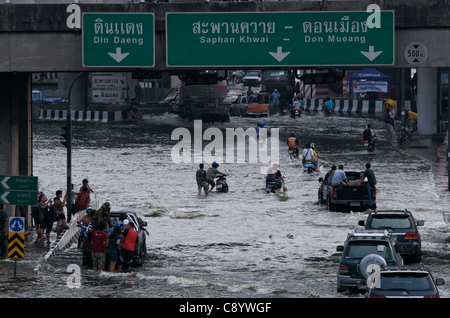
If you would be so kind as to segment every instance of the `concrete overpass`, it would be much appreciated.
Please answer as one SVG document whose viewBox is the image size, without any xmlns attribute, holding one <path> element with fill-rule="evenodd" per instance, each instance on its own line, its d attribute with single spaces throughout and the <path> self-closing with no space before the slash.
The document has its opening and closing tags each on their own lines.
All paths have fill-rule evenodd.
<svg viewBox="0 0 450 318">
<path fill-rule="evenodd" d="M 378 4 L 381 10 L 391 10 L 395 12 L 395 64 L 390 67 L 403 68 L 415 67 L 405 57 L 405 50 L 410 43 L 421 42 L 428 49 L 428 57 L 418 66 L 418 93 L 419 133 L 430 134 L 435 132 L 438 75 L 437 68 L 446 68 L 450 66 L 450 56 L 447 51 L 450 46 L 450 0 L 435 1 L 427 0 L 367 1 L 268 1 L 222 2 L 218 1 L 182 3 L 168 2 L 156 2 L 122 3 L 125 1 L 111 0 L 102 2 L 98 0 L 74 1 L 56 0 L 3 0 L 0 4 L 0 94 L 2 97 L 0 123 L 0 175 L 32 175 L 31 112 L 31 72 L 73 72 L 73 78 L 79 72 L 110 71 L 118 71 L 116 68 L 82 67 L 82 31 L 81 19 L 82 13 L 97 12 L 110 13 L 121 12 L 153 13 L 155 18 L 155 63 L 151 70 L 162 71 L 168 70 L 165 59 L 165 12 L 294 12 L 323 11 L 365 11 L 370 4 Z M 75 93 L 82 90 L 82 84 L 74 87 Z M 120 71 L 132 71 L 136 69 L 129 67 Z"/>
<path fill-rule="evenodd" d="M 56 4 L 10 4 L 0 5 L 0 44 L 3 49 L 0 52 L 0 72 L 72 72 L 105 70 L 105 68 L 87 68 L 82 66 L 82 45 L 81 14 L 91 12 L 152 12 L 155 16 L 155 70 L 163 71 L 168 69 L 165 62 L 165 12 L 299 12 L 310 11 L 364 11 L 372 3 L 378 4 L 382 10 L 393 10 L 395 14 L 395 67 L 412 67 L 404 57 L 405 48 L 412 42 L 422 42 L 430 52 L 425 62 L 419 67 L 449 67 L 450 57 L 446 51 L 450 44 L 450 0 L 438 1 L 419 0 L 407 1 L 313 1 L 221 2 L 167 3 L 163 2 L 151 3 L 109 3 L 99 4 L 87 3 L 71 4 L 63 0 L 55 0 Z"/>
</svg>

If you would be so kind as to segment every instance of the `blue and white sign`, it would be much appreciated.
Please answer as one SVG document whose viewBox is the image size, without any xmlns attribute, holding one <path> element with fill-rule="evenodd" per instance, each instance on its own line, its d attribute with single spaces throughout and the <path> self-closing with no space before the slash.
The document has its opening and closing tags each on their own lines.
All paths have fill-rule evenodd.
<svg viewBox="0 0 450 318">
<path fill-rule="evenodd" d="M 9 232 L 24 232 L 24 218 L 22 217 L 10 217 L 9 220 Z"/>
</svg>

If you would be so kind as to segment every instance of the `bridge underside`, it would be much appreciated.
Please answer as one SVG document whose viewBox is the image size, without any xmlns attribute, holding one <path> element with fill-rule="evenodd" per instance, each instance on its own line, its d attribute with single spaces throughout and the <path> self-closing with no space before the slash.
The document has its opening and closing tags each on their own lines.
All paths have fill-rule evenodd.
<svg viewBox="0 0 450 318">
<path fill-rule="evenodd" d="M 373 1 L 275 1 L 263 2 L 250 1 L 244 2 L 175 3 L 79 4 L 77 11 L 66 4 L 9 4 L 0 6 L 0 44 L 3 49 L 0 52 L 0 72 L 66 72 L 110 70 L 114 69 L 82 67 L 82 43 L 81 14 L 91 12 L 141 12 L 152 12 L 155 17 L 155 65 L 154 70 L 161 71 L 169 70 L 165 60 L 165 13 L 170 12 L 281 12 L 329 11 L 366 11 L 367 7 Z M 449 21 L 450 15 L 448 9 L 450 1 L 440 1 L 432 5 L 425 0 L 380 2 L 380 10 L 393 10 L 395 14 L 395 67 L 411 67 L 404 57 L 405 48 L 412 42 L 422 42 L 429 51 L 427 60 L 419 67 L 446 67 L 450 65 L 450 55 L 446 54 L 450 39 Z"/>
</svg>

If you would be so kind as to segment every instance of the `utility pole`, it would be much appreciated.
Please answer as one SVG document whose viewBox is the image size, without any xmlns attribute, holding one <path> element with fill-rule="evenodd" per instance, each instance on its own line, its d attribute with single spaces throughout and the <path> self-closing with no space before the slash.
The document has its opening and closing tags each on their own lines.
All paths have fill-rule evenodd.
<svg viewBox="0 0 450 318">
<path fill-rule="evenodd" d="M 68 94 L 67 117 L 66 115 L 67 121 L 67 179 L 67 196 L 68 194 L 67 202 L 67 210 L 68 212 L 67 223 L 69 223 L 71 219 L 72 215 L 72 158 L 71 153 L 72 155 L 72 113 L 71 98 L 70 100 L 71 94 L 71 90 L 75 82 L 83 73 L 82 71 L 74 78 L 70 86 Z"/>
</svg>

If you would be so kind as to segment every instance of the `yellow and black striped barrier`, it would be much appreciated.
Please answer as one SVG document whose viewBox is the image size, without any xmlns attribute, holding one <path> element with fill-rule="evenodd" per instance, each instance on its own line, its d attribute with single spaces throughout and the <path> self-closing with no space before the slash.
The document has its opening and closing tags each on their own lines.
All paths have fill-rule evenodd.
<svg viewBox="0 0 450 318">
<path fill-rule="evenodd" d="M 22 232 L 9 232 L 8 237 L 8 258 L 23 258 L 24 256 L 24 233 Z"/>
</svg>

